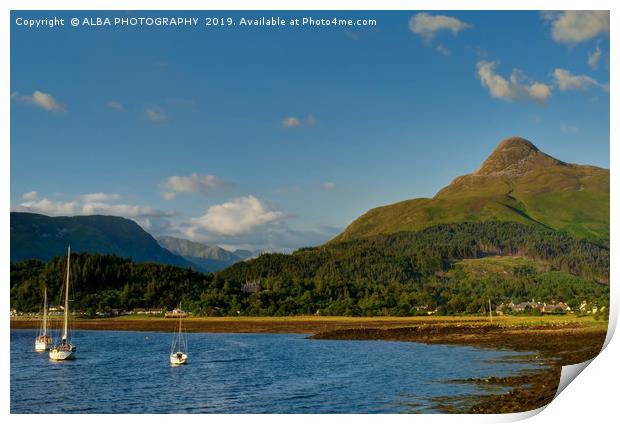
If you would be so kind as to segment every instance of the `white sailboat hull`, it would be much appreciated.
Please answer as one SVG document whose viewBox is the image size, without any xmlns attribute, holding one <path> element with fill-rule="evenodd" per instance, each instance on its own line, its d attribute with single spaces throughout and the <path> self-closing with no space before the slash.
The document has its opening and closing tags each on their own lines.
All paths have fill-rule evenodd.
<svg viewBox="0 0 620 424">
<path fill-rule="evenodd" d="M 51 343 L 49 343 L 45 341 L 37 341 L 39 340 L 35 341 L 35 351 L 46 351 L 50 349 Z"/>
<path fill-rule="evenodd" d="M 179 352 L 170 355 L 170 364 L 174 366 L 187 364 L 188 360 L 188 356 L 184 353 Z"/>
<path fill-rule="evenodd" d="M 50 350 L 49 354 L 50 360 L 56 361 L 60 361 L 71 360 L 75 359 L 75 355 L 76 347 L 71 345 L 68 350 L 62 350 L 54 348 L 55 349 Z"/>
<path fill-rule="evenodd" d="M 43 318 L 41 328 L 39 333 L 35 339 L 35 351 L 46 351 L 50 349 L 52 341 L 50 336 L 47 333 L 47 287 L 45 287 L 44 293 L 44 297 Z"/>
</svg>

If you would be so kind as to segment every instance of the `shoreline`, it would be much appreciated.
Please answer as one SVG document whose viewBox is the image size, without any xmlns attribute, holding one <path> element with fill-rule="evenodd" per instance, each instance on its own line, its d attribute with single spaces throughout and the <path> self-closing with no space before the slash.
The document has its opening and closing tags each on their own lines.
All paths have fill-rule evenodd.
<svg viewBox="0 0 620 424">
<path fill-rule="evenodd" d="M 607 322 L 572 316 L 510 317 L 494 317 L 493 323 L 486 317 L 477 316 L 465 317 L 374 317 L 370 318 L 328 317 L 308 317 L 253 317 L 189 318 L 184 321 L 186 332 L 236 333 L 299 333 L 308 334 L 310 339 L 337 340 L 367 340 L 413 342 L 428 344 L 464 345 L 482 348 L 502 349 L 520 352 L 536 352 L 536 360 L 543 365 L 539 372 L 528 371 L 514 376 L 499 378 L 490 375 L 486 378 L 451 382 L 467 384 L 492 385 L 509 389 L 506 393 L 477 396 L 474 400 L 446 397 L 434 399 L 440 411 L 448 413 L 498 413 L 523 412 L 541 407 L 552 401 L 556 393 L 562 366 L 586 361 L 596 356 L 601 350 L 607 331 Z M 74 328 L 99 331 L 174 331 L 176 320 L 172 319 L 149 317 L 122 317 L 120 318 L 78 319 L 74 321 Z M 10 329 L 37 329 L 41 321 L 35 318 L 11 318 Z"/>
<path fill-rule="evenodd" d="M 184 318 L 183 325 L 186 332 L 241 333 L 295 333 L 316 334 L 339 329 L 372 328 L 388 328 L 410 326 L 430 322 L 437 324 L 464 323 L 483 325 L 488 322 L 488 318 L 475 316 L 468 317 L 334 317 L 295 316 L 291 317 L 200 317 Z M 117 331 L 158 331 L 169 332 L 176 331 L 177 323 L 176 319 L 157 317 L 146 317 L 127 316 L 115 318 L 75 319 L 72 328 L 86 330 Z M 11 329 L 33 329 L 40 327 L 40 319 L 33 317 L 23 318 L 11 318 L 10 325 Z M 52 318 L 50 322 L 52 327 L 59 324 L 60 319 Z"/>
</svg>

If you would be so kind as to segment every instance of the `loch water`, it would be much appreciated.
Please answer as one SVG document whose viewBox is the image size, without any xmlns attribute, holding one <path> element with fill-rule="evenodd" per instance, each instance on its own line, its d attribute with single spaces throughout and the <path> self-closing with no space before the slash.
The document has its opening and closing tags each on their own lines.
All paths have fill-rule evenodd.
<svg viewBox="0 0 620 424">
<path fill-rule="evenodd" d="M 189 364 L 178 367 L 169 366 L 168 358 L 172 334 L 155 332 L 77 331 L 74 340 L 78 348 L 76 361 L 50 362 L 47 352 L 33 352 L 34 330 L 11 330 L 10 383 L 10 408 L 12 413 L 378 413 L 439 412 L 437 397 L 458 398 L 505 392 L 509 388 L 448 382 L 459 379 L 507 376 L 538 367 L 529 354 L 463 346 L 429 345 L 405 342 L 311 340 L 304 334 L 239 334 L 189 333 Z"/>
</svg>

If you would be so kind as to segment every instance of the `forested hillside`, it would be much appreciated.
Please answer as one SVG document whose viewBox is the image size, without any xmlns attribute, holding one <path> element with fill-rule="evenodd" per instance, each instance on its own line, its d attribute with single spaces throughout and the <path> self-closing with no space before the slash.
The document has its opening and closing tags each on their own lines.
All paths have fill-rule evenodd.
<svg viewBox="0 0 620 424">
<path fill-rule="evenodd" d="M 418 232 L 406 232 L 303 249 L 291 254 L 264 254 L 253 260 L 236 264 L 216 274 L 205 274 L 171 266 L 135 263 L 118 257 L 86 254 L 73 255 L 75 305 L 82 310 L 105 310 L 113 308 L 160 307 L 171 309 L 181 300 L 198 315 L 291 315 L 320 313 L 326 315 L 412 315 L 437 308 L 438 314 L 484 313 L 488 299 L 494 304 L 512 300 L 564 301 L 576 306 L 583 300 L 608 303 L 609 251 L 607 247 L 574 238 L 567 234 L 517 223 L 485 222 L 440 225 Z M 40 306 L 43 286 L 48 285 L 52 299 L 58 298 L 64 270 L 64 258 L 60 257 L 47 264 L 37 261 L 27 261 L 11 266 L 11 305 L 21 310 L 37 310 Z M 523 258 L 498 270 L 486 260 L 493 256 Z M 248 281 L 259 282 L 262 289 L 256 293 L 245 293 L 241 286 Z"/>
</svg>

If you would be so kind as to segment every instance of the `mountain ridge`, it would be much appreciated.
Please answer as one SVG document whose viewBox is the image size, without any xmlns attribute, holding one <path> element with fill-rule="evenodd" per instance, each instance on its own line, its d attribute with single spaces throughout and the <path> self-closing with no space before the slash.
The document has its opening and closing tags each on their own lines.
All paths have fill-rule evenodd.
<svg viewBox="0 0 620 424">
<path fill-rule="evenodd" d="M 116 255 L 120 257 L 129 258 L 136 262 L 151 262 L 178 266 L 186 268 L 193 266 L 188 261 L 160 246 L 152 236 L 132 220 L 115 216 L 97 215 L 52 217 L 40 214 L 21 212 L 10 212 L 11 248 L 10 259 L 12 263 L 28 259 L 38 259 L 47 262 L 58 256 L 66 255 L 67 245 L 71 245 L 72 252 L 86 252 Z"/>
<path fill-rule="evenodd" d="M 213 272 L 227 267 L 235 263 L 247 259 L 234 253 L 215 245 L 208 245 L 172 236 L 159 236 L 156 239 L 159 244 L 173 253 L 178 255 L 197 266 L 201 270 L 208 272 Z"/>
</svg>

